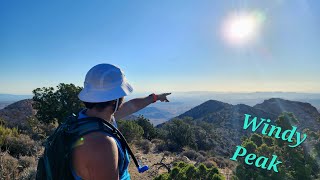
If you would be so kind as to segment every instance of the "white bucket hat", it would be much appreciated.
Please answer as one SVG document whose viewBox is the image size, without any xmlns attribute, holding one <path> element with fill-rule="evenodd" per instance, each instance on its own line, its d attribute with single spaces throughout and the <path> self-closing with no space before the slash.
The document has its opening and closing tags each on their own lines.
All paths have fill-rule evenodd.
<svg viewBox="0 0 320 180">
<path fill-rule="evenodd" d="M 119 99 L 120 98 L 126 96 L 132 92 L 133 90 L 132 86 L 128 83 L 121 69 L 113 65 L 109 64 L 98 64 L 89 70 L 85 78 L 84 87 L 78 96 L 81 101 L 94 103 L 103 102 Z"/>
</svg>

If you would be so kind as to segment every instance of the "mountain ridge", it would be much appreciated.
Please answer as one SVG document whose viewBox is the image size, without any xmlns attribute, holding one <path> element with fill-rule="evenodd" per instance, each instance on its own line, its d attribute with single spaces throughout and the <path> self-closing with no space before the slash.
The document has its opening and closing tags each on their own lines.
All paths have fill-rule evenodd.
<svg viewBox="0 0 320 180">
<path fill-rule="evenodd" d="M 283 112 L 292 112 L 300 122 L 298 128 L 302 129 L 304 128 L 308 128 L 312 130 L 315 130 L 320 129 L 320 123 L 316 123 L 318 118 L 320 118 L 320 115 L 317 109 L 309 103 L 297 101 L 292 101 L 279 98 L 270 98 L 272 99 L 268 99 L 261 103 L 255 105 L 254 107 L 258 109 L 262 109 L 278 116 Z"/>
<path fill-rule="evenodd" d="M 305 103 L 297 101 L 293 101 L 277 98 L 266 99 L 263 103 L 252 106 L 241 104 L 233 105 L 219 101 L 213 100 L 209 100 L 187 111 L 165 123 L 158 126 L 160 128 L 164 127 L 170 123 L 175 119 L 180 119 L 185 122 L 190 123 L 189 117 L 191 117 L 193 122 L 199 122 L 203 121 L 213 125 L 213 132 L 223 140 L 223 144 L 218 144 L 215 148 L 215 152 L 219 152 L 219 154 L 224 156 L 230 154 L 233 150 L 232 148 L 236 145 L 241 144 L 241 137 L 252 134 L 251 129 L 243 130 L 244 114 L 249 114 L 253 117 L 258 117 L 260 123 L 260 118 L 267 118 L 271 120 L 270 124 L 275 124 L 275 121 L 282 112 L 292 112 L 297 118 L 300 123 L 297 125 L 299 129 L 309 128 L 310 130 L 317 131 L 320 126 L 320 121 L 317 121 L 320 115 L 316 108 L 309 103 Z M 263 126 L 261 126 L 257 129 L 260 131 Z"/>
</svg>

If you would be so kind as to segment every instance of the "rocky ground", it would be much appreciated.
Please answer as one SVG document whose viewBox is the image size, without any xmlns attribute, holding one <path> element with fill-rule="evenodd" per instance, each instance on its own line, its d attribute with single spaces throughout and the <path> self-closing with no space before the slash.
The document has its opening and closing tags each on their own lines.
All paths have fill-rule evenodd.
<svg viewBox="0 0 320 180">
<path fill-rule="evenodd" d="M 182 161 L 193 164 L 196 164 L 196 162 L 188 159 L 187 157 L 178 155 L 175 155 L 168 152 L 164 152 L 158 153 L 153 150 L 153 149 L 148 153 L 144 154 L 142 150 L 136 148 L 135 146 L 131 145 L 133 151 L 137 159 L 138 159 L 142 160 L 142 164 L 147 165 L 149 166 L 149 170 L 143 173 L 139 173 L 133 161 L 131 160 L 129 168 L 129 172 L 133 180 L 151 180 L 163 173 L 169 172 L 168 171 L 164 165 L 165 163 L 169 168 L 171 163 L 172 165 L 174 161 Z M 231 178 L 232 174 L 232 170 L 228 168 L 219 168 L 219 171 L 224 175 L 226 180 L 232 179 Z"/>
</svg>

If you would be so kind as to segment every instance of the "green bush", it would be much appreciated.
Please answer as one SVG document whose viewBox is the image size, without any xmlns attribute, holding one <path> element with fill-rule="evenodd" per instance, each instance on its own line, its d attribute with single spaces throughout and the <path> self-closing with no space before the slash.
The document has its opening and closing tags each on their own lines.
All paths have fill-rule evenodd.
<svg viewBox="0 0 320 180">
<path fill-rule="evenodd" d="M 121 132 L 125 137 L 128 142 L 132 142 L 133 140 L 137 140 L 141 139 L 144 132 L 141 126 L 140 126 L 136 123 L 133 121 L 124 120 L 120 120 L 119 122 L 118 120 L 118 127 Z"/>
<path fill-rule="evenodd" d="M 213 180 L 211 179 L 218 180 L 224 180 L 224 177 L 221 175 L 216 167 L 207 168 L 202 162 L 199 166 L 195 167 L 194 165 L 185 163 L 183 162 L 176 162 L 178 163 L 174 163 L 173 169 L 168 173 L 162 174 L 155 178 L 155 180 L 170 180 L 174 179 L 179 180 L 195 180 L 199 179 L 204 180 Z"/>
<path fill-rule="evenodd" d="M 57 120 L 60 124 L 64 119 L 69 116 L 73 113 L 79 113 L 80 109 L 84 107 L 83 103 L 79 100 L 78 95 L 82 88 L 73 84 L 67 84 L 61 83 L 57 86 L 57 90 L 52 87 L 46 87 L 34 89 L 33 92 L 34 96 L 33 97 L 33 108 L 37 110 L 36 116 L 40 121 L 45 123 L 49 123 L 53 122 Z"/>
<path fill-rule="evenodd" d="M 136 123 L 142 127 L 144 131 L 143 136 L 146 139 L 151 140 L 157 137 L 157 132 L 153 125 L 151 124 L 149 119 L 144 118 L 143 116 L 139 116 L 135 121 Z"/>
<path fill-rule="evenodd" d="M 19 135 L 18 130 L 15 128 L 8 128 L 2 125 L 0 125 L 0 146 L 2 147 L 5 142 L 6 138 L 9 137 L 18 137 Z"/>
<path fill-rule="evenodd" d="M 178 151 L 182 150 L 182 148 L 187 146 L 192 148 L 196 148 L 196 145 L 194 132 L 191 126 L 183 121 L 178 119 L 173 119 L 165 128 L 168 133 L 166 139 L 170 141 L 170 143 L 168 143 L 169 147 L 170 150 L 174 151 Z"/>
<path fill-rule="evenodd" d="M 254 134 L 249 138 L 242 142 L 242 146 L 246 148 L 249 153 L 255 152 L 258 156 L 262 156 L 269 157 L 273 154 L 277 154 L 282 163 L 278 167 L 283 171 L 279 171 L 279 173 L 272 171 L 268 172 L 263 169 L 252 166 L 245 164 L 243 160 L 238 161 L 238 165 L 236 168 L 236 175 L 239 180 L 254 179 L 305 179 L 303 180 L 311 179 L 315 179 L 319 178 L 319 166 L 316 158 L 312 157 L 307 149 L 301 146 L 294 148 L 289 147 L 287 142 L 277 139 L 273 137 L 263 137 L 262 140 L 256 135 Z M 275 122 L 279 126 L 285 129 L 292 128 L 290 127 L 299 121 L 294 117 L 292 113 L 282 113 Z M 308 148 L 313 149 L 314 147 L 308 143 Z"/>
<path fill-rule="evenodd" d="M 169 178 L 169 174 L 167 173 L 163 174 L 162 174 L 155 178 L 153 179 L 156 180 L 168 180 Z"/>
</svg>

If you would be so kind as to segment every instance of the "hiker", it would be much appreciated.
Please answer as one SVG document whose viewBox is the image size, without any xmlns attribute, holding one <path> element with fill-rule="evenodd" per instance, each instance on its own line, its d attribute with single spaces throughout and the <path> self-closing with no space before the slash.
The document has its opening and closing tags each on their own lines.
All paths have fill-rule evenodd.
<svg viewBox="0 0 320 180">
<path fill-rule="evenodd" d="M 109 64 L 99 64 L 90 69 L 86 75 L 84 85 L 84 87 L 77 97 L 85 104 L 86 108 L 79 113 L 78 119 L 89 117 L 98 117 L 112 124 L 117 127 L 116 121 L 142 109 L 147 106 L 157 101 L 168 102 L 167 96 L 172 93 L 152 94 L 146 97 L 133 99 L 127 102 L 124 102 L 124 97 L 131 93 L 133 89 L 126 79 L 122 71 L 116 66 Z M 122 150 L 120 141 L 111 135 L 104 132 L 92 132 L 81 137 L 75 144 L 72 152 L 71 165 L 72 173 L 75 179 L 106 180 L 118 180 L 116 179 L 124 180 L 130 179 L 130 175 L 128 171 L 129 159 L 128 152 Z"/>
</svg>

